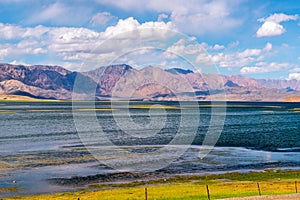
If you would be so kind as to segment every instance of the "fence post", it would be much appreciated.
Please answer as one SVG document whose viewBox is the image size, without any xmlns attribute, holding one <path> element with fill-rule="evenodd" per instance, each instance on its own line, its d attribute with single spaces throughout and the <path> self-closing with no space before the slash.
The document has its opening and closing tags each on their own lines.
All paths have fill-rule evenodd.
<svg viewBox="0 0 300 200">
<path fill-rule="evenodd" d="M 259 196 L 261 196 L 261 192 L 259 183 L 257 181 L 257 184 Z"/>
<path fill-rule="evenodd" d="M 208 200 L 210 200 L 210 194 L 208 185 L 206 185 L 206 189 L 208 198 Z"/>
<path fill-rule="evenodd" d="M 295 181 L 295 192 L 298 193 L 297 185 L 297 181 Z"/>
<path fill-rule="evenodd" d="M 145 200 L 149 199 L 148 198 L 147 192 L 147 188 L 145 188 Z"/>
</svg>

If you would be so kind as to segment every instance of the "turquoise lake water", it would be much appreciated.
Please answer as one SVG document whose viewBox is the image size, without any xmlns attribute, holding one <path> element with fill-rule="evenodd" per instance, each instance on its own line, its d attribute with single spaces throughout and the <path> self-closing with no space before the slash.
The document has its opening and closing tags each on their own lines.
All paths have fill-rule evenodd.
<svg viewBox="0 0 300 200">
<path fill-rule="evenodd" d="M 263 170 L 269 168 L 296 169 L 300 168 L 300 103 L 276 103 L 240 102 L 214 103 L 204 102 L 194 103 L 184 102 L 183 106 L 177 102 L 114 102 L 112 110 L 111 102 L 96 102 L 94 107 L 90 107 L 91 102 L 78 102 L 74 108 L 71 102 L 0 102 L 0 187 L 16 187 L 21 189 L 15 193 L 2 196 L 30 193 L 37 193 L 67 191 L 85 187 L 89 184 L 100 182 L 123 182 L 156 177 L 167 177 L 176 174 L 192 174 L 221 173 L 233 171 Z M 162 149 L 172 143 L 172 148 L 168 149 L 162 154 L 162 158 L 152 158 L 157 162 L 167 163 L 162 167 L 153 172 L 141 173 L 132 178 L 126 176 L 126 171 L 134 172 L 141 163 L 136 163 L 129 159 L 140 159 L 139 155 L 150 154 Z M 204 147 L 202 145 L 208 130 L 215 131 L 221 133 L 213 150 L 202 159 L 199 154 Z M 111 153 L 112 145 L 127 153 Z M 179 129 L 183 136 L 173 144 L 173 139 L 177 137 Z M 120 164 L 122 160 L 128 160 L 125 165 Z M 173 156 L 172 162 L 165 157 Z M 101 127 L 101 135 L 96 135 Z M 98 124 L 91 123 L 94 119 Z M 116 170 L 121 166 L 121 172 Z M 138 157 L 132 158 L 131 154 Z M 75 114 L 78 119 L 74 120 Z M 212 119 L 217 119 L 212 123 Z"/>
</svg>

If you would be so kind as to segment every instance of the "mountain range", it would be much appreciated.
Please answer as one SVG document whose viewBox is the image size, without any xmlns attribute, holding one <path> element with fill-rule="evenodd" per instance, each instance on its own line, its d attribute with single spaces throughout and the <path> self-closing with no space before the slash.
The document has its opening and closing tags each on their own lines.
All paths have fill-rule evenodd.
<svg viewBox="0 0 300 200">
<path fill-rule="evenodd" d="M 296 80 L 285 80 L 255 79 L 240 75 L 227 76 L 218 74 L 207 74 L 179 68 L 163 69 L 151 66 L 147 66 L 140 69 L 134 68 L 126 64 L 113 65 L 101 67 L 91 71 L 85 72 L 80 72 L 70 71 L 59 66 L 36 65 L 32 66 L 5 64 L 0 64 L 0 95 L 17 95 L 40 99 L 59 99 L 63 100 L 75 98 L 78 99 L 118 99 L 153 100 L 217 100 L 240 101 L 295 101 L 299 100 L 300 94 L 300 81 Z"/>
</svg>

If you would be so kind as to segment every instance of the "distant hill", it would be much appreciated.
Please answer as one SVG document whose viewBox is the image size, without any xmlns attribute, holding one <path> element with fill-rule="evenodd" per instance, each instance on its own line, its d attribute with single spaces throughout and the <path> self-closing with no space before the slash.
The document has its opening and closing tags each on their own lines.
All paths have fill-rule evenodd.
<svg viewBox="0 0 300 200">
<path fill-rule="evenodd" d="M 237 101 L 298 101 L 300 94 L 300 82 L 297 80 L 281 80 L 255 79 L 239 75 L 228 76 L 216 74 L 202 74 L 185 69 L 175 68 L 165 70 L 150 66 L 145 67 L 139 70 L 125 64 L 105 66 L 88 72 L 73 72 L 58 66 L 47 66 L 41 65 L 29 66 L 5 64 L 0 64 L 0 95 L 19 95 L 34 99 L 72 99 L 72 95 L 76 94 L 77 99 L 128 99 L 151 100 L 209 100 L 213 99 Z M 222 99 L 224 91 L 226 94 L 226 99 Z M 73 87 L 76 82 L 76 88 Z"/>
<path fill-rule="evenodd" d="M 193 71 L 191 70 L 187 70 L 179 68 L 173 68 L 169 69 L 165 70 L 165 71 L 175 74 L 186 74 L 193 73 Z"/>
<path fill-rule="evenodd" d="M 21 100 L 30 101 L 39 100 L 37 99 L 26 96 L 18 95 L 13 95 L 7 94 L 9 95 L 4 94 L 2 95 L 0 95 L 0 100 Z"/>
</svg>

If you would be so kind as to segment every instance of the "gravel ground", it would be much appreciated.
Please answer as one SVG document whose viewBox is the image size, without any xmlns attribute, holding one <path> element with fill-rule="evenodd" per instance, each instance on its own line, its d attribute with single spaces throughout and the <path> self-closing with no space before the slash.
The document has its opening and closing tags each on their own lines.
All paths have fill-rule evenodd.
<svg viewBox="0 0 300 200">
<path fill-rule="evenodd" d="M 286 195 L 274 195 L 258 196 L 249 197 L 237 198 L 228 198 L 225 200 L 300 200 L 300 194 L 288 194 Z"/>
</svg>

